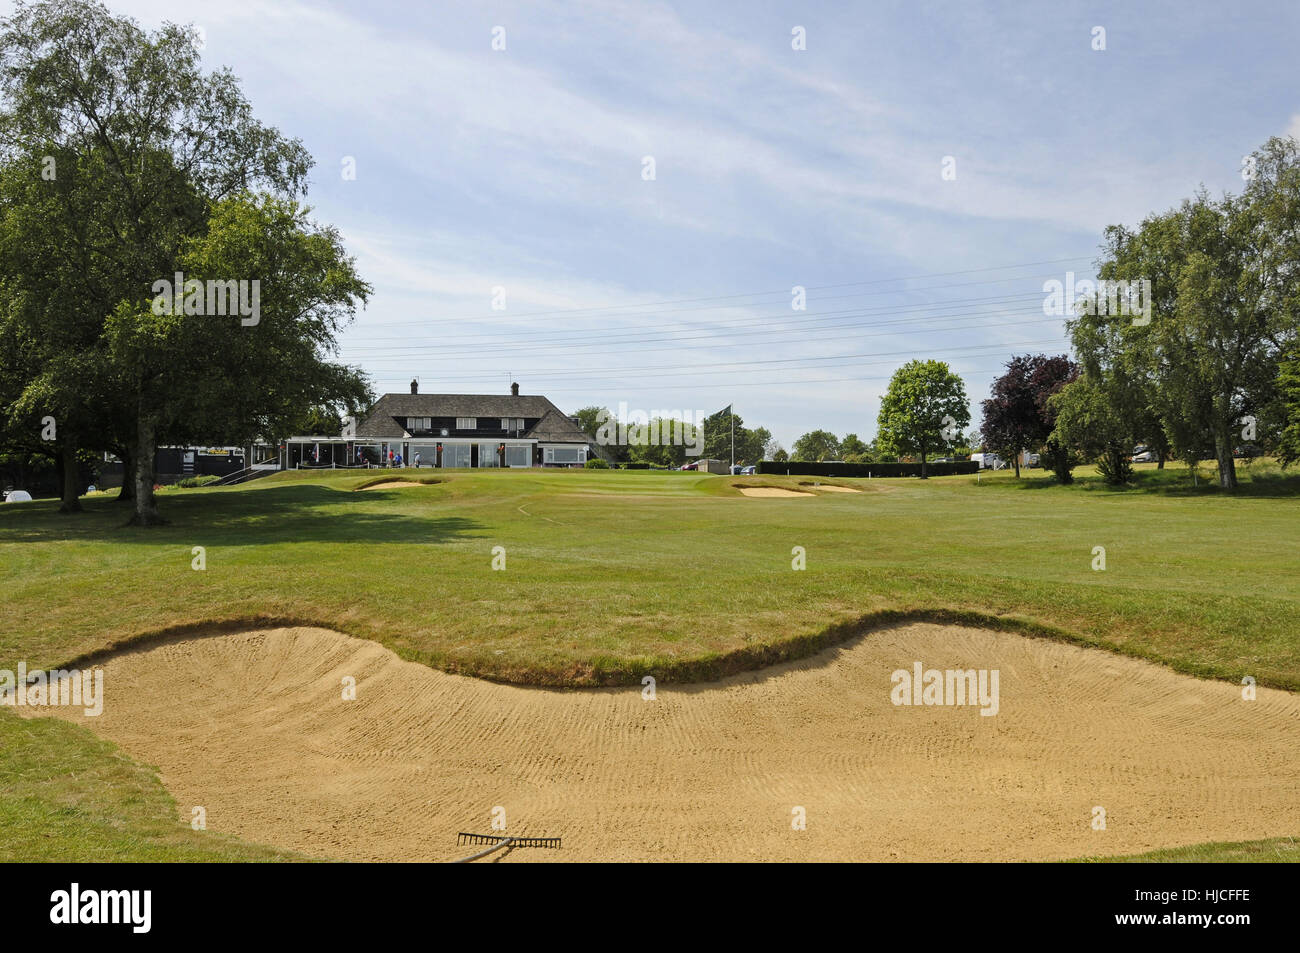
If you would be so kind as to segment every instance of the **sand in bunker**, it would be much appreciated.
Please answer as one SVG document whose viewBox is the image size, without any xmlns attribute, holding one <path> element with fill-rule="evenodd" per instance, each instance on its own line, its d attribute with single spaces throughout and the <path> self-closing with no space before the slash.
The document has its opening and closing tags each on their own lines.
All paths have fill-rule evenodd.
<svg viewBox="0 0 1300 953">
<path fill-rule="evenodd" d="M 805 499 L 814 498 L 814 494 L 806 492 L 789 490 L 783 488 L 758 486 L 754 487 L 747 487 L 736 487 L 742 494 L 748 497 L 768 497 L 801 498 Z"/>
<path fill-rule="evenodd" d="M 825 484 L 813 484 L 813 489 L 821 491 L 847 493 L 859 493 L 861 490 L 854 488 L 842 486 Z"/>
<path fill-rule="evenodd" d="M 1300 696 L 1264 688 L 1248 703 L 1233 684 L 1196 680 L 1141 661 L 1069 645 L 980 630 L 917 624 L 881 630 L 819 656 L 706 685 L 659 685 L 656 701 L 643 700 L 641 688 L 559 691 L 497 685 L 402 661 L 377 644 L 318 629 L 281 629 L 189 639 L 112 657 L 105 662 L 105 706 L 98 719 L 57 709 L 158 768 L 186 823 L 195 804 L 206 808 L 209 829 L 327 857 L 365 859 L 449 859 L 471 852 L 455 846 L 457 831 L 490 832 L 490 811 L 501 805 L 512 834 L 563 836 L 562 850 L 515 850 L 504 860 L 796 860 L 1047 859 L 1132 852 L 1191 843 L 1296 835 L 1300 825 Z M 919 661 L 927 668 L 998 669 L 1000 712 L 989 718 L 974 707 L 900 707 L 890 703 L 891 673 Z M 343 677 L 356 678 L 356 701 L 342 700 Z M 1095 806 L 1106 810 L 1106 831 L 1090 829 Z M 807 830 L 791 829 L 796 806 L 806 810 Z"/>
<path fill-rule="evenodd" d="M 369 490 L 376 490 L 398 488 L 427 486 L 432 485 L 419 482 L 398 480 L 391 480 L 359 488 L 364 491 Z"/>
</svg>

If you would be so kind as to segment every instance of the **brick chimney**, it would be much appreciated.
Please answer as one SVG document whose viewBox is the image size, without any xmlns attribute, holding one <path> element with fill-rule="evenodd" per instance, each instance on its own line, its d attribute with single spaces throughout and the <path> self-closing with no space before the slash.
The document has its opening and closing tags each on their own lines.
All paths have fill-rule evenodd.
<svg viewBox="0 0 1300 953">
<path fill-rule="evenodd" d="M 511 388 L 511 392 L 512 396 L 519 396 L 519 383 L 512 383 Z"/>
<path fill-rule="evenodd" d="M 418 379 L 413 379 L 410 384 L 410 391 L 413 395 L 418 393 Z"/>
</svg>

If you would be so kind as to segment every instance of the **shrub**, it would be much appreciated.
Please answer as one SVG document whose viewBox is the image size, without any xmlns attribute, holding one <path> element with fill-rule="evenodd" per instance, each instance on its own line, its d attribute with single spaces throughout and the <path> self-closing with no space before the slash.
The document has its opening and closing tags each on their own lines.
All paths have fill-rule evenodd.
<svg viewBox="0 0 1300 953">
<path fill-rule="evenodd" d="M 785 463 L 773 461 L 762 461 L 757 466 L 760 474 L 865 478 L 904 477 L 921 476 L 922 467 L 920 463 L 867 463 L 792 461 Z M 979 465 L 971 460 L 945 463 L 928 462 L 925 468 L 926 476 L 973 475 L 978 471 Z"/>
<path fill-rule="evenodd" d="M 172 485 L 178 488 L 194 488 L 204 486 L 218 481 L 221 477 L 213 475 L 204 475 L 198 476 L 186 477 L 177 481 Z"/>
<path fill-rule="evenodd" d="M 605 459 L 598 457 L 594 457 L 587 460 L 585 464 L 585 469 L 610 469 L 609 464 Z"/>
</svg>

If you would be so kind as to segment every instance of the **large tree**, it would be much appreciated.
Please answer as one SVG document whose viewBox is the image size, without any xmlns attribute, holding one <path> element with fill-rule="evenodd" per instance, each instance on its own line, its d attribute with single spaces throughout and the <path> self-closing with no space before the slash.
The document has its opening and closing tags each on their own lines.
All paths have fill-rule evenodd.
<svg viewBox="0 0 1300 953">
<path fill-rule="evenodd" d="M 926 478 L 926 456 L 941 447 L 949 445 L 959 432 L 971 423 L 969 405 L 962 379 L 950 370 L 945 362 L 934 360 L 913 360 L 894 372 L 881 405 L 878 420 L 878 444 L 884 452 L 896 455 L 918 455 L 922 465 L 921 477 Z"/>
<path fill-rule="evenodd" d="M 1292 351 L 1282 363 L 1279 374 L 1278 387 L 1280 393 L 1281 423 L 1280 435 L 1276 443 L 1278 456 L 1284 468 L 1300 461 L 1300 345 L 1293 345 Z"/>
<path fill-rule="evenodd" d="M 1145 402 L 1163 432 L 1138 419 L 1137 427 L 1167 441 L 1177 455 L 1194 460 L 1211 454 L 1217 461 L 1219 486 L 1229 490 L 1237 485 L 1233 451 L 1249 418 L 1266 418 L 1277 407 L 1279 361 L 1296 337 L 1300 298 L 1300 149 L 1293 139 L 1272 139 L 1254 155 L 1255 174 L 1242 195 L 1214 199 L 1203 191 L 1167 213 L 1149 216 L 1136 231 L 1109 228 L 1100 277 L 1152 281 L 1150 322 L 1115 315 L 1084 323 L 1084 333 L 1104 336 L 1111 370 L 1129 380 L 1114 413 L 1125 416 Z"/>
<path fill-rule="evenodd" d="M 1013 460 L 1017 479 L 1020 475 L 1020 456 L 1024 451 L 1037 449 L 1046 442 L 1053 429 L 1047 399 L 1077 374 L 1077 367 L 1064 355 L 1052 357 L 1039 354 L 1013 357 L 1007 364 L 1007 371 L 992 384 L 990 397 L 982 403 L 981 436 L 985 446 Z"/>
<path fill-rule="evenodd" d="M 258 323 L 244 326 L 239 315 L 218 316 L 186 313 L 183 301 L 166 310 L 123 301 L 107 322 L 105 334 L 111 364 L 129 375 L 137 422 L 134 477 L 137 522 L 154 522 L 151 460 L 161 434 L 247 443 L 260 434 L 281 433 L 300 418 L 303 408 L 338 403 L 355 415 L 372 397 L 366 381 L 355 371 L 327 360 L 338 332 L 369 289 L 356 274 L 335 230 L 315 227 L 295 201 L 272 197 L 236 196 L 217 205 L 205 234 L 188 242 L 177 262 L 185 274 L 202 283 L 233 275 L 262 275 Z"/>
<path fill-rule="evenodd" d="M 22 406 L 54 405 L 65 418 L 60 429 L 75 446 L 101 445 L 129 458 L 137 524 L 159 522 L 152 491 L 154 452 L 159 440 L 202 433 L 204 440 L 235 433 L 246 435 L 315 403 L 355 402 L 366 389 L 358 374 L 327 361 L 339 325 L 366 292 L 332 231 L 311 226 L 294 200 L 304 192 L 310 158 L 302 145 L 257 122 L 229 70 L 203 73 L 192 29 L 169 24 L 151 33 L 87 0 L 19 4 L 0 32 L 0 216 L 0 235 L 8 248 L 30 248 L 27 257 L 2 256 L 0 274 L 7 297 L 0 333 L 28 344 Z M 156 283 L 190 267 L 186 279 L 260 282 L 263 319 L 250 327 L 237 316 L 212 317 L 150 308 Z M 294 372 L 271 380 L 270 372 Z"/>
</svg>

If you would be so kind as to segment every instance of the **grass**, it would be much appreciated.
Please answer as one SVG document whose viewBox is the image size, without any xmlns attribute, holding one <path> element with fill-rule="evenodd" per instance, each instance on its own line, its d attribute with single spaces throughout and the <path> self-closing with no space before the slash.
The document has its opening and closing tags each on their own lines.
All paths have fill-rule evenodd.
<svg viewBox="0 0 1300 953">
<path fill-rule="evenodd" d="M 919 480 L 835 480 L 862 490 L 789 499 L 744 498 L 732 484 L 743 482 L 796 487 L 808 477 L 733 477 L 635 471 L 440 471 L 438 485 L 351 492 L 377 477 L 343 470 L 281 474 L 243 487 L 168 491 L 160 502 L 172 525 L 150 530 L 124 527 L 123 506 L 109 497 L 89 499 L 81 516 L 60 516 L 53 501 L 0 507 L 0 583 L 7 595 L 0 658 L 51 667 L 160 631 L 224 620 L 311 622 L 380 642 L 404 657 L 440 668 L 507 681 L 560 685 L 635 683 L 646 673 L 668 681 L 702 679 L 816 650 L 875 621 L 914 617 L 1008 626 L 1154 659 L 1187 673 L 1300 690 L 1300 643 L 1294 622 L 1300 601 L 1300 506 L 1265 480 L 1266 492 L 1181 494 L 1186 474 L 1168 470 L 1135 489 L 1114 491 L 1087 481 L 1060 488 L 1039 475 Z M 792 548 L 806 550 L 807 571 L 791 571 Z M 492 571 L 494 546 L 505 548 L 506 571 Z M 193 547 L 204 547 L 205 571 L 192 570 Z M 1106 571 L 1092 570 L 1097 546 L 1105 547 Z M 428 472 L 402 471 L 385 477 L 428 478 Z"/>
<path fill-rule="evenodd" d="M 54 719 L 25 720 L 7 712 L 0 714 L 0 833 L 0 862 L 148 862 L 152 861 L 213 862 L 303 860 L 295 854 L 249 844 L 212 832 L 197 832 L 179 822 L 180 812 L 153 770 L 139 765 L 86 729 Z"/>
<path fill-rule="evenodd" d="M 1208 843 L 1154 851 L 1137 855 L 1105 858 L 1084 858 L 1077 862 L 1142 863 L 1300 863 L 1300 840 L 1288 837 L 1254 841 Z"/>
<path fill-rule="evenodd" d="M 380 642 L 411 661 L 506 681 L 559 685 L 637 683 L 646 672 L 664 681 L 701 679 L 814 651 L 878 621 L 924 618 L 997 626 L 1141 656 L 1191 674 L 1300 690 L 1300 479 L 1257 461 L 1230 495 L 1178 468 L 1141 467 L 1132 487 L 1108 488 L 1085 469 L 1074 487 L 1057 487 L 1040 471 L 919 480 L 833 480 L 861 493 L 820 492 L 807 477 L 745 477 L 629 471 L 388 471 L 381 479 L 443 480 L 426 486 L 353 492 L 377 475 L 327 471 L 282 474 L 241 487 L 165 490 L 159 503 L 172 525 L 150 530 L 125 527 L 126 509 L 109 495 L 88 497 L 81 516 L 60 516 L 53 500 L 0 507 L 0 586 L 6 594 L 0 668 L 53 667 L 171 631 L 225 624 L 314 623 Z M 48 720 L 27 722 L 0 712 L 0 860 L 284 859 L 284 853 L 188 830 L 154 774 L 83 729 Z M 1295 860 L 1294 840 L 1160 850 L 1131 860 Z M 802 499 L 747 499 L 733 487 L 738 483 L 812 490 Z M 792 548 L 806 550 L 807 570 L 792 571 Z M 494 546 L 505 548 L 506 571 L 492 571 Z M 1097 546 L 1105 547 L 1106 571 L 1092 570 Z M 194 547 L 203 547 L 206 570 L 193 570 Z"/>
</svg>

